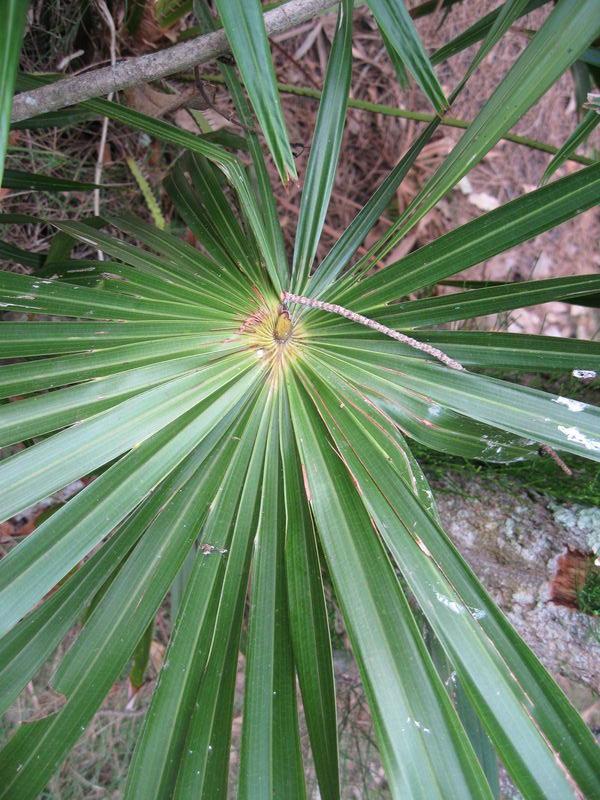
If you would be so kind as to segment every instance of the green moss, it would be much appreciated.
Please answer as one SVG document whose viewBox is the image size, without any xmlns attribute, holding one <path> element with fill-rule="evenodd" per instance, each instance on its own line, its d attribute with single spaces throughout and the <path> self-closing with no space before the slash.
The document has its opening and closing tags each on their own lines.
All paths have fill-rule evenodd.
<svg viewBox="0 0 600 800">
<path fill-rule="evenodd" d="M 516 493 L 523 490 L 544 494 L 558 501 L 567 501 L 574 502 L 587 506 L 600 506 L 600 472 L 595 462 L 569 455 L 565 459 L 573 472 L 573 477 L 566 476 L 551 459 L 542 457 L 530 461 L 505 464 L 484 463 L 438 452 L 411 441 L 411 449 L 429 479 L 443 486 L 436 486 L 436 491 L 442 491 L 445 484 L 452 493 L 457 489 L 452 484 L 452 474 L 458 475 L 477 476 L 506 491 Z"/>
<path fill-rule="evenodd" d="M 592 567 L 587 574 L 581 588 L 576 593 L 577 604 L 580 610 L 589 614 L 600 616 L 600 568 L 596 567 Z"/>
</svg>

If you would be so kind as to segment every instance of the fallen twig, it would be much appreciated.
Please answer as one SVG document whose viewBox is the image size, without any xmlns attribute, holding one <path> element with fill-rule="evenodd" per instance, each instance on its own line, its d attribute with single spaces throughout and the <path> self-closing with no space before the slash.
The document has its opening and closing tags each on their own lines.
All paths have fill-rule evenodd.
<svg viewBox="0 0 600 800">
<path fill-rule="evenodd" d="M 454 369 L 464 371 L 464 366 L 437 348 L 408 336 L 362 315 L 338 305 L 309 298 L 284 291 L 281 295 L 282 303 L 290 302 L 337 314 L 358 323 L 366 326 L 400 342 L 426 353 L 450 367 Z"/>
<path fill-rule="evenodd" d="M 155 80 L 193 67 L 229 52 L 229 47 L 224 30 L 218 30 L 154 53 L 148 54 L 117 63 L 114 67 L 108 67 L 58 81 L 43 87 L 17 94 L 13 101 L 12 122 L 20 121 L 92 98 L 105 96 L 112 92 Z M 336 4 L 340 0 L 289 0 L 291 1 L 265 13 L 264 18 L 267 33 L 272 34 L 287 30 Z"/>
</svg>

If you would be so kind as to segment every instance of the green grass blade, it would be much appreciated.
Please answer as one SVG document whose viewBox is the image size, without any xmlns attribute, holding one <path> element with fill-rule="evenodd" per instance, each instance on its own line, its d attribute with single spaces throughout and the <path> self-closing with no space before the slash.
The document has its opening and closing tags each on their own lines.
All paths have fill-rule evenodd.
<svg viewBox="0 0 600 800">
<path fill-rule="evenodd" d="M 500 791 L 499 760 L 495 749 L 466 694 L 461 681 L 452 663 L 448 658 L 439 640 L 432 635 L 426 622 L 423 623 L 423 633 L 427 646 L 436 666 L 438 673 L 448 688 L 451 698 L 467 734 L 473 746 L 495 799 L 500 800 Z"/>
<path fill-rule="evenodd" d="M 442 114 L 448 107 L 448 103 L 437 77 L 404 3 L 391 0 L 368 0 L 368 4 L 377 20 L 379 26 L 395 49 L 426 95 L 438 113 Z"/>
<path fill-rule="evenodd" d="M 244 234 L 228 204 L 215 176 L 210 173 L 212 167 L 197 154 L 190 154 L 189 158 L 180 159 L 165 181 L 165 187 L 178 212 L 198 240 L 218 265 L 229 265 L 228 274 L 246 273 L 252 281 L 260 280 L 259 258 L 252 238 Z"/>
<path fill-rule="evenodd" d="M 184 262 L 185 253 L 177 252 L 173 244 L 176 240 L 168 234 L 162 234 L 157 230 L 154 237 L 150 237 L 146 228 L 135 218 L 110 218 L 111 224 L 143 242 L 151 242 L 151 246 L 159 249 L 159 256 L 116 238 L 113 234 L 99 230 L 97 225 L 87 223 L 62 221 L 54 223 L 61 233 L 94 247 L 136 269 L 125 276 L 129 282 L 133 280 L 132 275 L 139 274 L 137 285 L 144 285 L 144 281 L 156 281 L 156 288 L 177 293 L 182 300 L 200 305 L 203 297 L 210 298 L 210 308 L 224 308 L 223 300 L 219 304 L 219 291 L 227 287 L 231 288 L 232 297 L 244 299 L 250 294 L 237 267 L 228 264 L 227 256 L 223 262 L 213 261 L 198 251 L 195 261 L 188 257 Z M 166 260 L 163 252 L 168 249 L 172 255 Z M 106 269 L 115 268 L 115 263 L 111 262 Z"/>
<path fill-rule="evenodd" d="M 57 192 L 70 191 L 89 191 L 100 187 L 95 183 L 77 181 L 36 174 L 18 170 L 10 169 L 5 169 L 1 182 L 2 187 L 17 190 L 31 190 Z"/>
<path fill-rule="evenodd" d="M 465 331 L 442 331 L 438 332 L 419 332 L 419 338 L 452 353 L 465 366 L 504 368 L 536 371 L 544 363 L 544 371 L 555 372 L 590 370 L 600 372 L 600 342 L 555 337 L 508 333 Z"/>
<path fill-rule="evenodd" d="M 290 271 L 278 209 L 271 185 L 269 174 L 263 153 L 261 142 L 257 133 L 253 128 L 253 118 L 244 93 L 233 67 L 225 64 L 220 64 L 220 68 L 223 73 L 238 115 L 248 129 L 246 133 L 249 151 L 251 155 L 254 172 L 253 177 L 253 185 L 259 204 L 265 228 L 264 246 L 269 246 L 271 250 L 271 259 L 277 268 L 280 281 L 282 286 L 289 285 L 289 277 Z"/>
<path fill-rule="evenodd" d="M 544 185 L 559 168 L 576 150 L 579 145 L 586 140 L 593 131 L 600 123 L 600 115 L 593 110 L 589 110 L 573 132 L 568 138 L 551 160 L 545 170 L 539 185 Z"/>
<path fill-rule="evenodd" d="M 423 508 L 417 509 L 405 487 L 384 471 L 373 466 L 369 469 L 377 481 L 384 481 L 388 487 L 385 493 L 390 503 L 398 501 L 409 504 L 403 517 L 405 527 L 416 540 L 422 542 L 426 550 L 418 548 L 429 556 L 458 592 L 466 608 L 473 610 L 479 609 L 485 613 L 477 614 L 477 621 L 509 667 L 512 676 L 518 680 L 523 692 L 521 696 L 547 739 L 579 783 L 585 796 L 594 796 L 598 790 L 598 748 L 588 728 L 531 652 L 519 638 L 502 613 L 481 587 L 475 576 L 447 537 L 439 529 L 436 534 Z M 401 561 L 407 554 L 404 541 L 395 545 L 390 542 L 390 546 Z M 357 456 L 362 459 L 368 451 L 363 441 L 358 449 Z M 438 626 L 438 634 L 445 640 L 445 625 Z M 453 642 L 447 642 L 445 646 L 456 649 L 456 641 L 463 642 L 460 637 Z M 485 712 L 481 718 L 486 723 L 491 722 L 491 716 Z M 379 426 L 370 429 L 372 437 L 377 438 Z M 412 577 L 412 569 L 409 564 L 403 574 Z M 437 607 L 437 603 L 423 605 L 424 610 Z M 515 738 L 509 729 L 509 741 Z M 331 409 L 337 412 L 337 406 L 330 404 Z M 382 525 L 383 534 L 388 530 Z"/>
<path fill-rule="evenodd" d="M 483 43 L 469 67 L 467 74 L 470 75 L 474 70 L 483 60 L 496 44 L 509 29 L 515 20 L 525 14 L 530 3 L 530 0 L 505 0 L 502 6 L 497 10 L 497 14 Z"/>
<path fill-rule="evenodd" d="M 503 281 L 456 279 L 448 279 L 440 281 L 440 285 L 457 287 L 461 289 L 478 289 L 491 287 L 504 286 L 512 281 Z M 585 295 L 578 294 L 572 298 L 563 298 L 562 302 L 574 302 L 578 304 L 594 308 L 600 307 L 600 292 L 593 292 Z"/>
<path fill-rule="evenodd" d="M 213 311 L 219 308 L 226 312 L 231 310 L 231 304 L 228 309 L 226 303 L 215 301 L 214 307 L 209 301 L 211 292 L 202 293 L 201 288 L 206 283 L 198 281 L 192 290 L 180 280 L 171 280 L 169 276 L 170 269 L 157 269 L 150 267 L 146 269 L 138 269 L 112 261 L 69 260 L 44 263 L 44 276 L 51 274 L 52 278 L 68 284 L 107 291 L 107 296 L 124 295 L 138 299 L 171 303 L 180 303 L 184 306 L 196 305 L 194 301 L 201 295 L 202 299 L 198 302 L 198 306 L 204 306 Z"/>
<path fill-rule="evenodd" d="M 296 179 L 296 170 L 288 138 L 276 83 L 275 75 L 259 0 L 217 0 L 217 8 L 247 91 L 282 181 L 285 185 L 291 179 Z"/>
<path fill-rule="evenodd" d="M 3 19 L 0 28 L 0 185 L 4 185 L 3 180 L 4 163 L 9 133 L 13 94 L 27 12 L 29 4 L 28 0 L 7 0 L 3 5 Z"/>
<path fill-rule="evenodd" d="M 384 414 L 377 414 L 377 436 L 380 443 L 381 454 L 386 460 L 388 469 L 392 469 L 403 482 L 408 485 L 421 505 L 435 520 L 439 519 L 431 488 L 424 474 L 391 416 Z M 344 374 L 338 372 L 329 362 L 326 354 L 307 354 L 303 360 L 303 364 L 310 368 L 318 376 L 321 369 L 325 370 L 331 383 L 331 391 L 337 392 L 342 399 L 351 395 L 353 408 L 370 422 L 374 415 L 374 408 L 380 408 L 381 397 L 374 399 L 347 380 Z M 345 403 L 341 403 L 339 408 L 345 408 Z"/>
<path fill-rule="evenodd" d="M 493 745 L 465 692 L 463 685 L 459 678 L 455 675 L 454 696 L 454 701 L 458 714 L 476 753 L 489 785 L 496 800 L 500 800 L 500 786 L 499 765 L 496 750 Z M 447 667 L 451 667 L 450 661 Z M 446 675 L 450 677 L 451 672 Z"/>
<path fill-rule="evenodd" d="M 352 62 L 352 26 L 353 0 L 343 0 L 339 10 L 336 31 L 328 63 L 321 100 L 304 181 L 295 240 L 292 273 L 292 291 L 300 291 L 308 278 L 318 245 L 330 199 L 341 147 L 350 82 Z"/>
<path fill-rule="evenodd" d="M 46 274 L 46 270 L 51 274 L 50 270 L 55 262 L 71 261 L 71 254 L 78 241 L 72 236 L 59 230 L 51 239 L 44 266 L 44 277 L 50 277 Z M 100 225 L 102 221 L 98 218 L 94 218 L 89 221 L 93 226 Z"/>
<path fill-rule="evenodd" d="M 469 459 L 478 459 L 486 463 L 501 464 L 529 461 L 539 459 L 539 446 L 529 439 L 508 433 L 496 427 L 479 422 L 440 405 L 426 398 L 422 399 L 416 392 L 403 392 L 402 402 L 393 401 L 376 393 L 372 394 L 366 393 L 373 403 L 397 425 L 410 439 L 437 451 Z"/>
<path fill-rule="evenodd" d="M 161 230 L 167 229 L 167 223 L 163 215 L 158 202 L 148 181 L 145 177 L 142 171 L 133 157 L 127 156 L 126 162 L 137 184 L 144 199 L 146 206 L 152 217 L 154 225 Z"/>
</svg>

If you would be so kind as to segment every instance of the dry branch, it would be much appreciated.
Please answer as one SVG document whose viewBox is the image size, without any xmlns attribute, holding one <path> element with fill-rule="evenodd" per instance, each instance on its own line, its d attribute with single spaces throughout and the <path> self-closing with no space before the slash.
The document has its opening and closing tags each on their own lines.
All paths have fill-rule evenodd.
<svg viewBox="0 0 600 800">
<path fill-rule="evenodd" d="M 14 99 L 11 121 L 17 122 L 70 105 L 164 77 L 209 61 L 230 51 L 224 30 L 219 30 L 173 46 L 162 51 L 133 58 L 115 65 L 61 80 L 53 84 L 17 94 Z M 337 4 L 340 0 L 291 0 L 284 5 L 265 13 L 264 18 L 267 31 L 270 35 L 290 29 L 322 11 Z"/>
<path fill-rule="evenodd" d="M 280 297 L 283 303 L 294 303 L 336 314 L 355 322 L 366 326 L 400 342 L 427 353 L 453 369 L 464 371 L 464 366 L 439 349 L 401 333 L 378 322 L 339 305 L 326 302 L 283 291 Z"/>
</svg>

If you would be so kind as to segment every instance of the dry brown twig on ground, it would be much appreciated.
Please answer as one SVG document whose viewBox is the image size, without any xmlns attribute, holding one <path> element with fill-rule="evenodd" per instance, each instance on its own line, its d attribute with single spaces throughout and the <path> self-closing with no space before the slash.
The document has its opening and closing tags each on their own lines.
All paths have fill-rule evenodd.
<svg viewBox="0 0 600 800">
<path fill-rule="evenodd" d="M 209 61 L 230 51 L 224 30 L 219 30 L 173 46 L 158 52 L 140 56 L 118 63 L 113 67 L 107 67 L 62 80 L 33 90 L 20 93 L 14 97 L 11 121 L 17 122 L 70 105 L 164 77 Z M 337 4 L 340 0 L 291 0 L 286 4 L 265 13 L 264 20 L 268 35 L 288 29 Z"/>
</svg>

